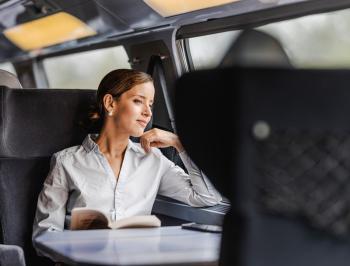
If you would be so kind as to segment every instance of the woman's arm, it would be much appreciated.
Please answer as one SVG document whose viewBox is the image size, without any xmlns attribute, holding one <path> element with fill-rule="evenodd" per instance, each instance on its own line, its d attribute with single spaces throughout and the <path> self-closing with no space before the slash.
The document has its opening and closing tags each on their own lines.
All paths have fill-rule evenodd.
<svg viewBox="0 0 350 266">
<path fill-rule="evenodd" d="M 176 148 L 188 172 L 188 174 L 184 172 L 184 170 L 169 160 L 165 156 L 161 156 L 161 166 L 164 170 L 164 173 L 162 177 L 159 190 L 159 194 L 179 200 L 196 207 L 217 205 L 222 199 L 221 195 L 217 191 L 208 179 L 191 160 L 185 151 L 177 135 L 173 134 L 173 133 L 157 129 L 153 129 L 148 131 L 141 137 L 140 141 L 141 145 L 146 151 L 150 151 L 151 147 L 167 147 L 172 146 Z"/>
<path fill-rule="evenodd" d="M 68 197 L 68 187 L 66 177 L 63 168 L 62 164 L 56 154 L 52 156 L 51 162 L 50 171 L 44 183 L 43 189 L 39 195 L 36 213 L 33 226 L 33 239 L 43 232 L 48 230 L 51 231 L 62 231 L 64 228 L 64 223 L 66 211 L 66 204 Z"/>
</svg>

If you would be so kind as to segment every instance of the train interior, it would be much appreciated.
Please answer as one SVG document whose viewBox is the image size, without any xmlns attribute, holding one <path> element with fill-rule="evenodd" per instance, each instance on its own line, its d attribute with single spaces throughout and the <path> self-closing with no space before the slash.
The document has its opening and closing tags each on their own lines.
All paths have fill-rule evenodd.
<svg viewBox="0 0 350 266">
<path fill-rule="evenodd" d="M 350 166 L 347 108 L 350 59 L 349 54 L 350 1 L 302 0 L 165 1 L 149 0 L 0 0 L 0 103 L 1 107 L 0 174 L 0 251 L 9 254 L 14 265 L 54 265 L 48 259 L 37 256 L 32 245 L 31 233 L 37 197 L 49 168 L 51 154 L 70 146 L 80 144 L 86 133 L 96 133 L 96 129 L 89 127 L 85 122 L 89 107 L 94 101 L 98 83 L 105 74 L 116 68 L 131 68 L 149 73 L 154 79 L 156 93 L 151 126 L 178 133 L 191 157 L 213 182 L 225 199 L 214 207 L 194 208 L 172 199 L 159 195 L 154 204 L 153 213 L 160 217 L 164 226 L 180 225 L 187 222 L 223 226 L 219 265 L 347 265 L 349 254 L 349 195 L 348 190 Z M 161 152 L 177 164 L 183 164 L 173 148 L 165 148 Z"/>
</svg>

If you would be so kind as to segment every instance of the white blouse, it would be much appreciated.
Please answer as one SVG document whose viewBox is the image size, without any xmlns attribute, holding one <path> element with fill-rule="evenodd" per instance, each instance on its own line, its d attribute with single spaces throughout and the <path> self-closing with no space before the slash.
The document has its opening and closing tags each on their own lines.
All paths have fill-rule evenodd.
<svg viewBox="0 0 350 266">
<path fill-rule="evenodd" d="M 192 162 L 184 151 L 179 154 L 189 174 L 164 156 L 159 149 L 153 147 L 151 153 L 146 153 L 140 145 L 129 140 L 119 175 L 118 182 L 108 161 L 100 151 L 98 146 L 92 139 L 91 135 L 88 135 L 82 145 L 69 148 L 54 154 L 51 160 L 51 168 L 42 190 L 39 196 L 33 230 L 33 239 L 40 233 L 47 230 L 55 230 L 62 231 L 64 227 L 65 216 L 70 213 L 74 207 L 86 207 L 100 210 L 109 218 L 111 212 L 115 213 L 116 219 L 130 216 L 150 214 L 156 197 L 157 193 L 186 203 L 195 207 L 216 205 L 222 198 L 209 181 Z"/>
</svg>

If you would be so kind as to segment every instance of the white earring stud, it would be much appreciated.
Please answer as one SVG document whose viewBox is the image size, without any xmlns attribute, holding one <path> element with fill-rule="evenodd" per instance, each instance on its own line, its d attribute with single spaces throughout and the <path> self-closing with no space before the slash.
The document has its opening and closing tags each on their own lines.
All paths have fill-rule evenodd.
<svg viewBox="0 0 350 266">
<path fill-rule="evenodd" d="M 108 114 L 108 116 L 112 116 L 113 115 L 113 111 L 110 111 Z"/>
</svg>

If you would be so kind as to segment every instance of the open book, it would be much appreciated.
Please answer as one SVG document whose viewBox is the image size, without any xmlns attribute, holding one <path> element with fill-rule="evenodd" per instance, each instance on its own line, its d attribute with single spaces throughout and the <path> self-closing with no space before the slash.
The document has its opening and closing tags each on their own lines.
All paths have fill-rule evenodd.
<svg viewBox="0 0 350 266">
<path fill-rule="evenodd" d="M 110 221 L 103 213 L 99 211 L 94 209 L 82 208 L 74 208 L 72 211 L 71 221 L 70 228 L 72 230 L 100 229 L 108 229 L 129 228 L 152 227 L 160 227 L 161 223 L 157 217 L 153 215 L 133 216 L 125 218 L 115 221 Z"/>
</svg>

